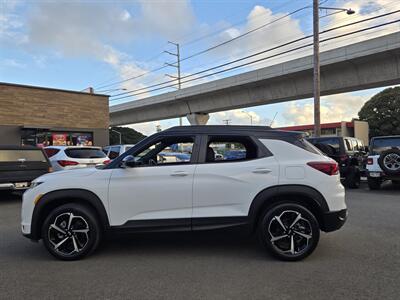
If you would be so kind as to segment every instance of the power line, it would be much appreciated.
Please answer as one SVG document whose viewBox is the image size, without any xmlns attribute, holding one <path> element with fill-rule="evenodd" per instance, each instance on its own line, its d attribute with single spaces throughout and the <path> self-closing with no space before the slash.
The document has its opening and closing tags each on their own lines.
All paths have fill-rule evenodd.
<svg viewBox="0 0 400 300">
<path fill-rule="evenodd" d="M 312 34 L 305 36 L 276 46 L 241 58 L 225 63 L 203 70 L 181 77 L 181 79 L 187 78 L 207 72 L 238 62 L 278 49 L 307 39 L 312 37 L 314 35 Z M 330 28 L 320 32 L 320 34 L 324 34 L 333 31 L 364 22 L 383 17 L 400 12 L 400 10 L 399 10 L 360 20 L 342 25 Z M 114 97 L 130 94 L 139 91 L 144 90 L 166 84 L 176 81 L 176 79 L 171 80 L 141 88 L 114 95 Z"/>
<path fill-rule="evenodd" d="M 185 83 L 197 80 L 214 75 L 229 71 L 256 63 L 275 57 L 305 48 L 314 45 L 311 43 L 304 45 L 272 55 L 239 65 L 226 69 L 222 70 L 209 74 L 204 75 L 191 79 L 181 82 Z M 362 32 L 392 24 L 400 21 L 399 19 L 393 21 L 379 24 L 377 25 L 361 29 L 351 32 L 327 38 L 320 41 L 322 43 L 335 39 Z M 142 94 L 151 92 L 171 87 L 172 87 L 176 84 L 161 87 L 150 90 L 121 97 L 112 99 L 111 98 L 110 102 L 119 100 L 130 97 L 136 96 Z M 192 74 L 185 77 L 193 76 L 197 74 Z M 140 90 L 130 91 L 133 92 Z M 166 84 L 167 82 L 161 83 Z M 259 55 L 256 54 L 252 56 Z M 157 84 L 160 85 L 162 84 Z"/>
<path fill-rule="evenodd" d="M 300 11 L 305 10 L 311 6 L 305 6 L 295 10 L 285 15 L 275 19 L 258 27 L 248 31 L 240 35 L 213 46 L 205 49 L 193 54 L 179 60 L 182 62 L 215 49 L 232 42 L 250 34 L 276 22 L 277 22 Z M 118 84 L 137 79 L 146 75 L 163 69 L 171 65 L 169 64 L 153 69 L 136 76 L 128 78 L 124 80 L 109 84 L 98 87 L 96 88 L 103 88 L 112 86 Z"/>
</svg>

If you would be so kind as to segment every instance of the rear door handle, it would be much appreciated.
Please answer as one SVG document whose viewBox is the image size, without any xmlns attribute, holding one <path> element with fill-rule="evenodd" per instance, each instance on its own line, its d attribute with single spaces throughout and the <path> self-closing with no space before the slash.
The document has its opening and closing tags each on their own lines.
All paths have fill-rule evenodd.
<svg viewBox="0 0 400 300">
<path fill-rule="evenodd" d="M 172 173 L 171 172 L 170 176 L 180 176 L 178 177 L 188 176 L 188 173 L 187 173 L 183 171 L 176 171 Z"/>
<path fill-rule="evenodd" d="M 267 174 L 271 172 L 271 170 L 266 168 L 258 168 L 252 171 L 252 172 L 256 174 Z"/>
</svg>

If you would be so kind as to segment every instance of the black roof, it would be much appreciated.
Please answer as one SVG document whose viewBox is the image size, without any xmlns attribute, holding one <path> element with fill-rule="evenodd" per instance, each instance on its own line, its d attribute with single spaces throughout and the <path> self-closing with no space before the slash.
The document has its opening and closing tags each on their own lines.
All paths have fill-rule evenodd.
<svg viewBox="0 0 400 300">
<path fill-rule="evenodd" d="M 282 138 L 287 137 L 304 136 L 305 134 L 301 132 L 295 131 L 286 131 L 282 130 L 274 129 L 268 126 L 258 126 L 236 125 L 194 125 L 190 126 L 180 126 L 172 127 L 161 132 L 164 133 L 173 134 L 175 133 L 180 134 L 184 133 L 205 134 L 233 134 L 248 135 L 262 137 L 280 137 Z"/>
</svg>

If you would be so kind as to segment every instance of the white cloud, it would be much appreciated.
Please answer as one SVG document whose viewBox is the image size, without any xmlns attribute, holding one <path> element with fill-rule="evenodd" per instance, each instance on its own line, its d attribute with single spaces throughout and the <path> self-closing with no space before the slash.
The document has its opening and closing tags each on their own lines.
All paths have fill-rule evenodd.
<svg viewBox="0 0 400 300">
<path fill-rule="evenodd" d="M 229 124 L 234 125 L 250 125 L 251 123 L 254 125 L 266 125 L 271 122 L 268 118 L 264 118 L 259 115 L 253 111 L 245 111 L 238 109 L 226 111 L 218 112 L 210 114 L 210 118 L 208 124 L 220 124 L 218 125 L 226 124 L 227 119 Z"/>
<path fill-rule="evenodd" d="M 321 98 L 321 123 L 337 122 L 342 121 L 349 121 L 353 118 L 357 118 L 358 112 L 362 106 L 371 96 L 357 96 L 350 94 L 337 94 L 335 95 L 327 96 Z M 286 124 L 283 125 L 299 125 L 312 124 L 314 116 L 314 105 L 313 100 L 302 100 L 300 101 L 296 101 L 285 103 L 282 116 Z"/>
<path fill-rule="evenodd" d="M 0 61 L 0 67 L 6 67 L 17 68 L 22 69 L 26 67 L 26 65 L 14 59 L 4 59 Z"/>
</svg>

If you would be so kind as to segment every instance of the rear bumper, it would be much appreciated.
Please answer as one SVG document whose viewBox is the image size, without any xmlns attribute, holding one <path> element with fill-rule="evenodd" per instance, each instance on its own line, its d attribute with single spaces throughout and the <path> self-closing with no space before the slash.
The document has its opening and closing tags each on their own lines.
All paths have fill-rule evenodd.
<svg viewBox="0 0 400 300">
<path fill-rule="evenodd" d="M 339 229 L 343 226 L 346 221 L 348 216 L 348 212 L 347 209 L 342 209 L 342 210 L 324 213 L 323 216 L 323 226 L 322 230 L 326 232 L 329 232 L 334 231 Z"/>
<path fill-rule="evenodd" d="M 15 183 L 0 183 L 0 190 L 24 190 L 28 189 L 30 185 L 30 181 L 29 181 L 27 186 L 21 187 L 17 187 Z"/>
</svg>

